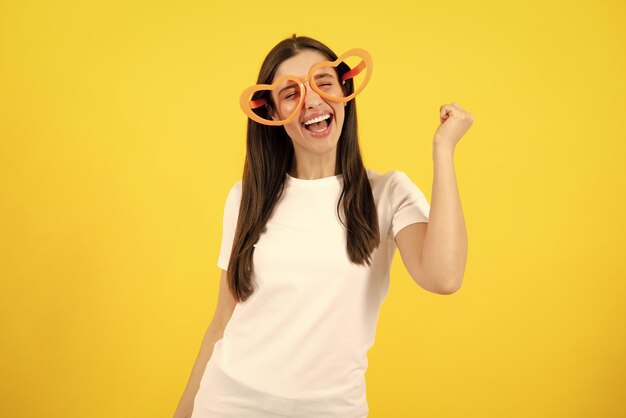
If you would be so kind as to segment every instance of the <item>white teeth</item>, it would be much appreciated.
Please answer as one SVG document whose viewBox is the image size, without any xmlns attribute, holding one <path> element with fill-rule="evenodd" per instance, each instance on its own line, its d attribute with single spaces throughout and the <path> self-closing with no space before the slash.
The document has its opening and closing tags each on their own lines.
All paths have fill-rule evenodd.
<svg viewBox="0 0 626 418">
<path fill-rule="evenodd" d="M 304 122 L 304 125 L 308 125 L 307 126 L 314 123 L 320 122 L 329 118 L 330 118 L 330 114 L 326 114 L 310 120 Z"/>
</svg>

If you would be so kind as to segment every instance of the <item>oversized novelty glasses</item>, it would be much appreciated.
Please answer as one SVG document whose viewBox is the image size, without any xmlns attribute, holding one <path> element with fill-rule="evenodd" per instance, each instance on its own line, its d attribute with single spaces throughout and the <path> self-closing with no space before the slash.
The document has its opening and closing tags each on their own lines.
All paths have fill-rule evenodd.
<svg viewBox="0 0 626 418">
<path fill-rule="evenodd" d="M 244 90 L 240 98 L 240 106 L 249 118 L 261 124 L 276 126 L 287 124 L 298 114 L 305 100 L 306 90 L 304 83 L 308 81 L 310 88 L 325 100 L 336 102 L 348 102 L 361 92 L 368 82 L 372 73 L 372 57 L 366 50 L 357 48 L 348 51 L 340 56 L 334 61 L 322 61 L 312 66 L 307 76 L 303 77 L 292 75 L 285 75 L 280 77 L 271 84 L 259 84 L 251 86 Z M 279 120 L 274 120 L 270 115 L 270 99 L 274 105 L 274 113 Z"/>
</svg>

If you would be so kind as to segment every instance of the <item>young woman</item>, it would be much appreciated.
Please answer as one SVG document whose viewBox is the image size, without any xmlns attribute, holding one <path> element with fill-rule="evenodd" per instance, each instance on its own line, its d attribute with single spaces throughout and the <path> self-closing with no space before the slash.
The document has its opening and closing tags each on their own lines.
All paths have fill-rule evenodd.
<svg viewBox="0 0 626 418">
<path fill-rule="evenodd" d="M 247 151 L 242 180 L 234 183 L 226 200 L 218 265 L 222 270 L 218 304 L 187 387 L 176 412 L 175 417 L 323 417 L 360 418 L 368 416 L 365 379 L 368 349 L 373 345 L 379 309 L 389 289 L 389 270 L 397 245 L 410 276 L 426 290 L 448 295 L 459 288 L 465 267 L 467 240 L 451 157 L 456 143 L 472 124 L 472 116 L 454 103 L 440 107 L 440 125 L 433 139 L 433 154 L 435 170 L 431 208 L 421 190 L 401 170 L 381 174 L 364 167 L 358 143 L 355 96 L 364 89 L 372 73 L 372 60 L 366 50 L 352 49 L 339 57 L 325 45 L 311 38 L 292 36 L 276 45 L 264 59 L 256 85 L 243 92 L 240 106 L 248 116 Z M 358 62 L 351 68 L 346 62 L 349 58 Z"/>
</svg>

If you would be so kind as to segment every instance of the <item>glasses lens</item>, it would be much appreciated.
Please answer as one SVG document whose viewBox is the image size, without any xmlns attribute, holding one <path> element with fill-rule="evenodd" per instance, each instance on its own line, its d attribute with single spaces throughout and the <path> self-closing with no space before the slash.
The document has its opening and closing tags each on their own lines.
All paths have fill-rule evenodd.
<svg viewBox="0 0 626 418">
<path fill-rule="evenodd" d="M 332 67 L 319 67 L 311 74 L 311 78 L 309 81 L 309 85 L 315 85 L 318 92 L 318 95 L 320 91 L 323 98 L 324 95 L 330 96 L 330 100 L 344 98 L 344 92 L 342 89 L 340 81 L 337 74 L 336 68 Z"/>
<path fill-rule="evenodd" d="M 272 88 L 259 89 L 253 87 L 247 91 L 255 91 L 250 98 L 245 91 L 242 97 L 242 106 L 246 112 L 246 108 L 259 118 L 257 122 L 272 124 L 279 124 L 287 120 L 297 109 L 300 99 L 300 88 L 296 79 L 286 78 Z"/>
<path fill-rule="evenodd" d="M 281 120 L 285 120 L 298 110 L 298 106 L 301 100 L 302 92 L 299 83 L 294 79 L 288 79 L 280 83 L 276 87 L 272 92 L 272 96 L 276 105 L 278 116 Z"/>
</svg>

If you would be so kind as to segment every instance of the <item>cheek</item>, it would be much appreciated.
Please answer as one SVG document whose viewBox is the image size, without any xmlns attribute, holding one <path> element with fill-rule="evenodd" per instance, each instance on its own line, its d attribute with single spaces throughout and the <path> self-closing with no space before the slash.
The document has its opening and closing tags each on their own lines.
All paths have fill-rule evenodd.
<svg viewBox="0 0 626 418">
<path fill-rule="evenodd" d="M 292 138 L 300 135 L 301 127 L 298 121 L 296 120 L 286 125 L 284 125 L 285 130 L 288 134 Z"/>
<path fill-rule="evenodd" d="M 283 119 L 286 118 L 291 115 L 294 111 L 294 107 L 292 104 L 288 103 L 281 103 L 280 106 L 280 112 L 282 116 Z"/>
</svg>

